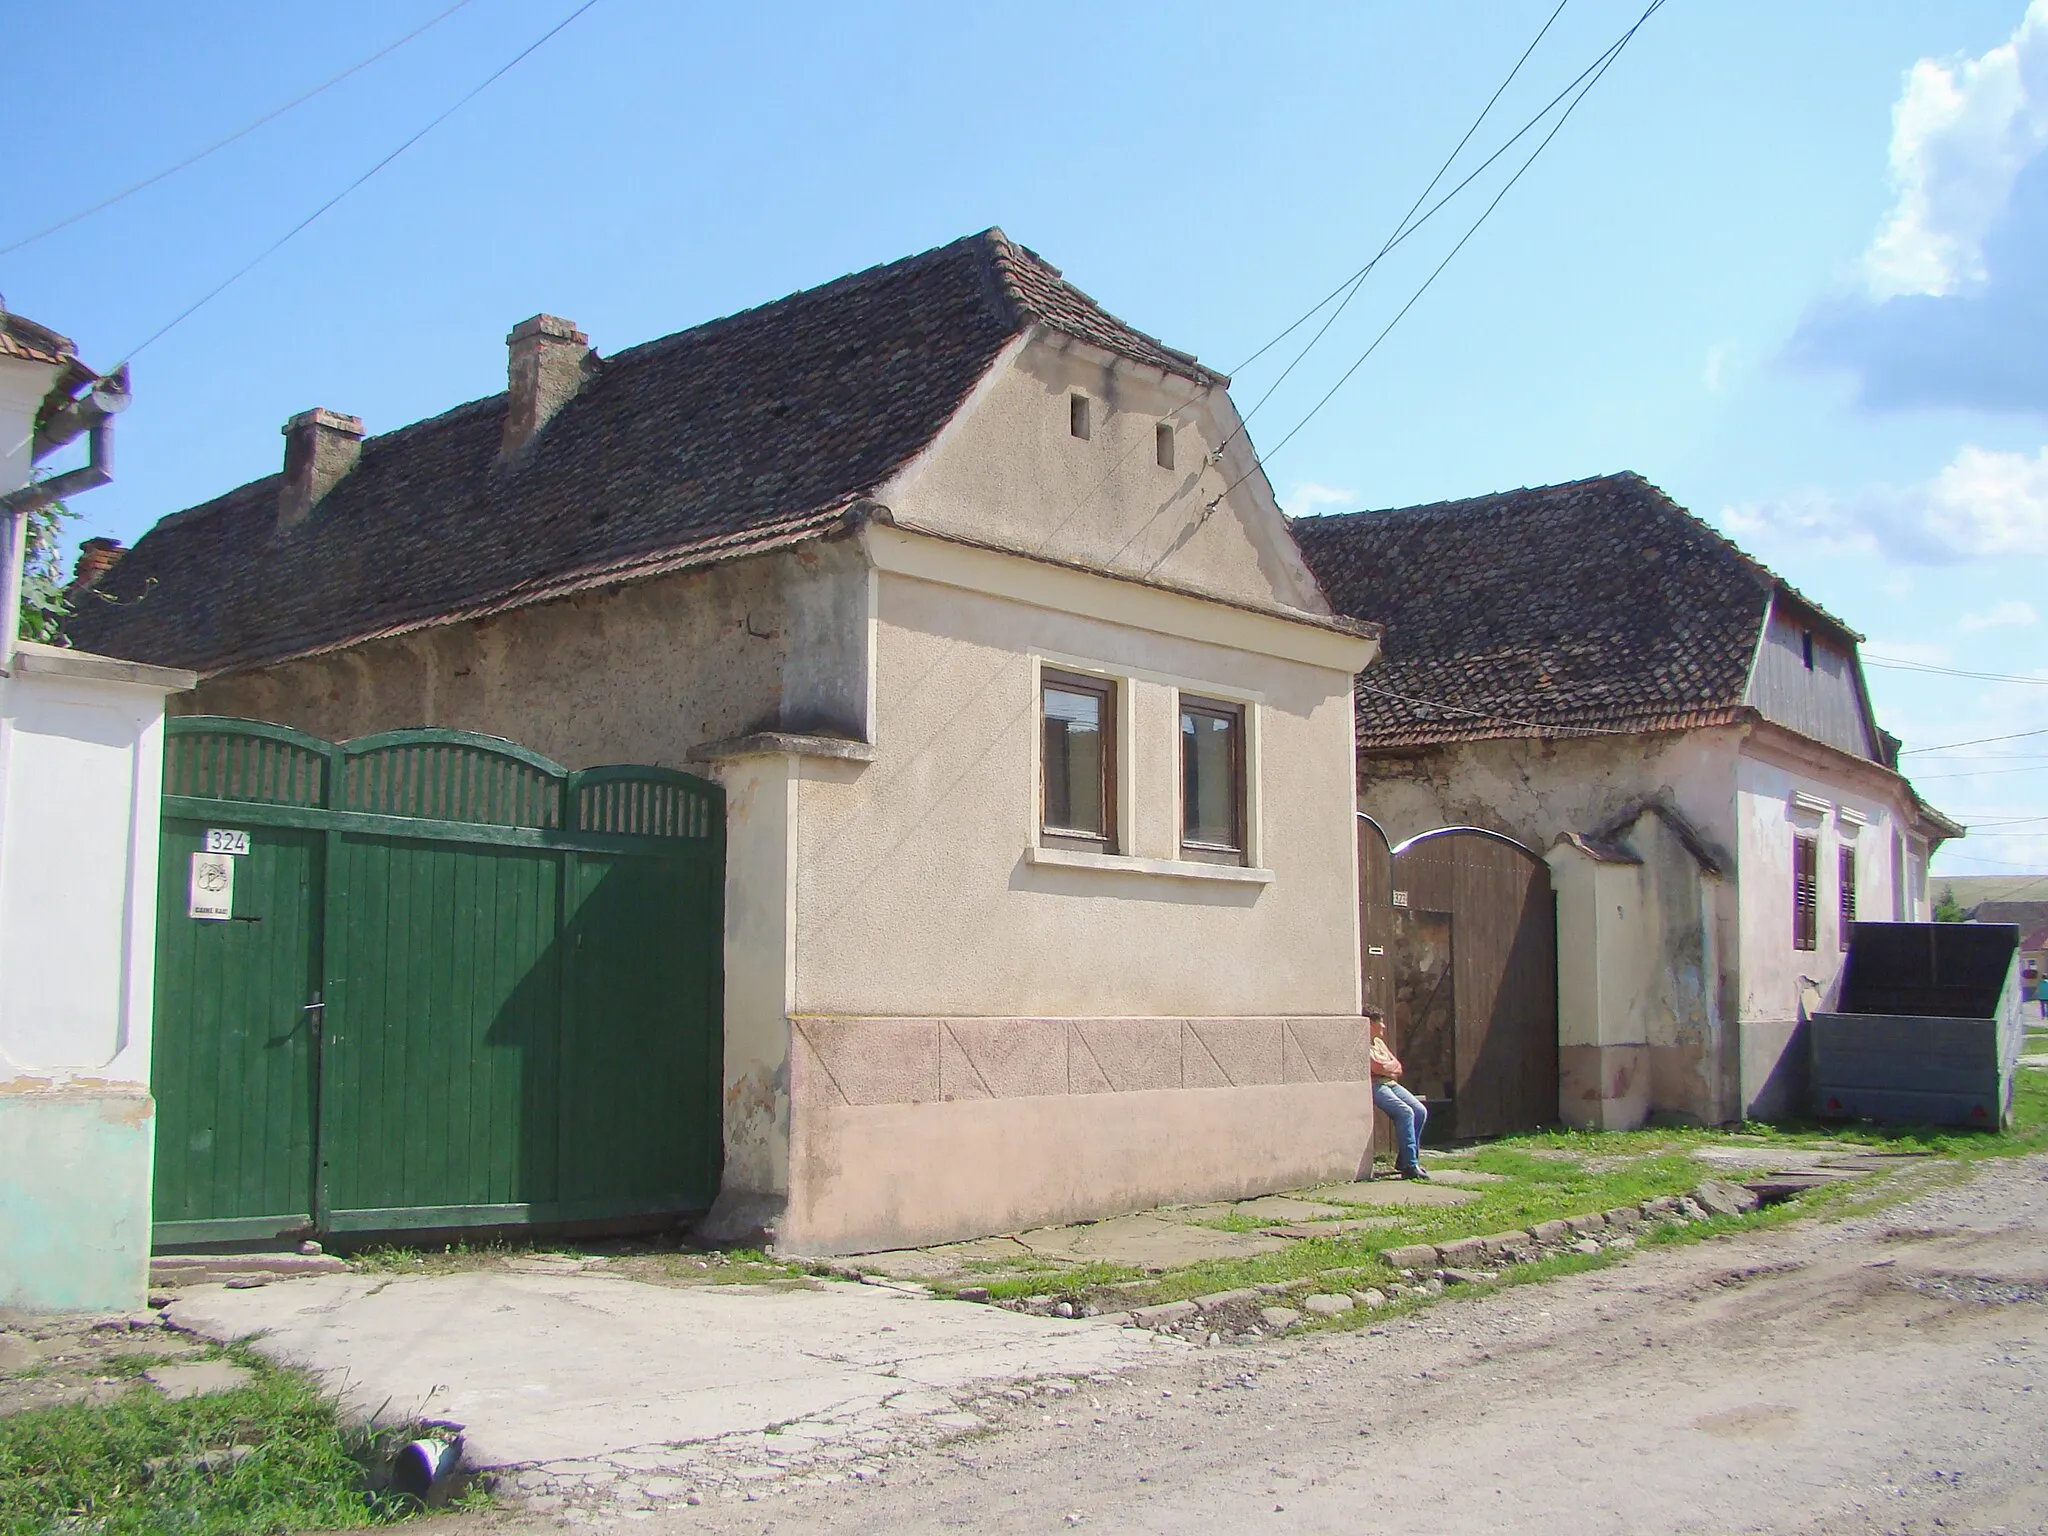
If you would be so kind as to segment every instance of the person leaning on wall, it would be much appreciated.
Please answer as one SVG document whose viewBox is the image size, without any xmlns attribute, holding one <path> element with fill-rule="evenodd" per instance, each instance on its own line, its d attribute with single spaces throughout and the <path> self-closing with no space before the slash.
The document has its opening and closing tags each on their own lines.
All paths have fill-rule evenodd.
<svg viewBox="0 0 2048 1536">
<path fill-rule="evenodd" d="M 1367 1012 L 1370 1034 L 1370 1064 L 1374 1105 L 1389 1117 L 1396 1134 L 1396 1176 L 1408 1179 L 1427 1179 L 1431 1176 L 1420 1164 L 1420 1144 L 1429 1113 L 1424 1103 L 1402 1085 L 1403 1066 L 1387 1044 L 1385 1018 L 1376 1012 Z"/>
</svg>

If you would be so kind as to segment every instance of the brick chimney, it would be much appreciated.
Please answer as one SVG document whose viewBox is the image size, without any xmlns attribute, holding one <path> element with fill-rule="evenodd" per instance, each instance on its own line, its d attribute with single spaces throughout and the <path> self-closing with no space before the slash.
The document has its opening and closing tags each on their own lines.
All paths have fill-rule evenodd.
<svg viewBox="0 0 2048 1536">
<path fill-rule="evenodd" d="M 586 335 L 562 318 L 541 314 L 519 323 L 508 336 L 508 403 L 499 460 L 509 460 L 526 447 L 556 413 L 575 396 L 595 371 L 596 359 Z"/>
<path fill-rule="evenodd" d="M 277 527 L 288 531 L 304 521 L 318 504 L 354 466 L 360 454 L 363 431 L 361 420 L 319 407 L 293 416 L 281 430 L 286 439 L 284 469 L 279 491 Z"/>
<path fill-rule="evenodd" d="M 108 537 L 100 536 L 87 539 L 81 545 L 67 593 L 79 592 L 89 588 L 99 581 L 127 552 L 118 540 Z"/>
</svg>

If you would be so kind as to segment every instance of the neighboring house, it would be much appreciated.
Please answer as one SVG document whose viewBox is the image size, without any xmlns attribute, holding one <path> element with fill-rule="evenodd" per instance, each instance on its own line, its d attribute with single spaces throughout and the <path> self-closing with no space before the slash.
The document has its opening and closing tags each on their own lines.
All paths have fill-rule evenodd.
<svg viewBox="0 0 2048 1536">
<path fill-rule="evenodd" d="M 601 359 L 570 324 L 541 315 L 510 334 L 509 391 L 378 437 L 328 410 L 292 418 L 281 472 L 164 519 L 101 577 L 72 632 L 80 643 L 201 672 L 184 711 L 276 721 L 333 741 L 423 724 L 499 735 L 563 764 L 709 765 L 726 792 L 722 1185 L 713 1230 L 773 1229 L 785 1250 L 831 1252 L 935 1241 L 1360 1174 L 1369 1158 L 1353 856 L 1352 680 L 1375 654 L 1374 628 L 1331 613 L 1251 456 L 1222 377 L 1108 315 L 1037 256 L 992 231 Z"/>
<path fill-rule="evenodd" d="M 23 317 L 0 311 L 0 615 L 0 1310 L 123 1312 L 143 1305 L 148 1278 L 150 1178 L 154 1105 L 150 1091 L 152 960 L 157 878 L 157 802 L 165 695 L 192 686 L 193 675 L 15 639 L 25 517 L 29 511 L 106 481 L 108 415 L 126 402 L 123 381 L 102 379 L 80 362 L 71 341 Z M 86 433 L 93 438 L 86 465 L 36 481 L 32 469 Z"/>
<path fill-rule="evenodd" d="M 1622 474 L 1435 505 L 1298 520 L 1292 526 L 1305 558 L 1338 609 L 1385 625 L 1384 658 L 1358 682 L 1359 806 L 1396 844 L 1443 827 L 1474 827 L 1505 836 L 1548 860 L 1557 898 L 1560 1115 L 1573 1125 L 1632 1126 L 1653 1115 L 1714 1123 L 1797 1108 L 1803 1089 L 1803 1017 L 1836 983 L 1851 918 L 1927 919 L 1929 850 L 1963 830 L 1926 806 L 1896 767 L 1897 745 L 1874 722 L 1852 632 L 1637 475 Z"/>
</svg>

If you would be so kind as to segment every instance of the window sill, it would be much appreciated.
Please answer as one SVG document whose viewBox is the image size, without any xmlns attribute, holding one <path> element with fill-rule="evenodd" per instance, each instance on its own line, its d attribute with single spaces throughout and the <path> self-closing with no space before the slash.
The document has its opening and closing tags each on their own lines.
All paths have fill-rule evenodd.
<svg viewBox="0 0 2048 1536">
<path fill-rule="evenodd" d="M 1273 883 L 1274 873 L 1269 869 L 1183 860 L 1148 859 L 1034 845 L 1026 850 L 1027 862 L 1035 866 L 1096 870 L 1114 873 L 1261 885 Z"/>
</svg>

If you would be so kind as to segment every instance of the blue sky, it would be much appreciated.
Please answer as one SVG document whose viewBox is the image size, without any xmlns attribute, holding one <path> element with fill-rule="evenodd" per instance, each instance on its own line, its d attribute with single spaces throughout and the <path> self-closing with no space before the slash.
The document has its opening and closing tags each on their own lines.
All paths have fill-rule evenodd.
<svg viewBox="0 0 2048 1536">
<path fill-rule="evenodd" d="M 536 310 L 570 316 L 607 352 L 997 223 L 1130 321 L 1232 369 L 1376 250 L 1556 3 L 1239 6 L 698 5 L 602 1 L 219 299 L 139 355 L 116 484 L 79 501 L 80 531 L 133 539 L 157 517 L 276 467 L 285 417 L 324 404 L 385 430 L 502 387 L 504 332 Z M 1880 719 L 1918 748 L 2048 725 L 2048 2 L 1668 0 L 1479 234 L 1354 378 L 1268 465 L 1292 513 L 1411 503 L 1630 468 L 1646 474 L 1870 637 L 1874 658 L 2040 679 L 2032 684 L 1874 667 Z M 0 260 L 0 293 L 107 367 L 573 9 L 573 0 L 471 0 L 402 49 L 190 170 Z M 445 10 L 452 0 L 315 8 L 219 2 L 199 9 L 111 3 L 11 9 L 0 21 L 18 122 L 41 123 L 0 201 L 0 247 L 213 141 Z M 2048 735 L 1907 758 L 1927 795 L 1982 829 L 1937 864 L 1951 874 L 2048 870 Z M 1262 446 L 1283 438 L 1409 296 L 1500 184 L 1496 171 L 1395 253 L 1252 425 Z M 1475 164 L 1630 24 L 1646 0 L 1571 0 L 1466 155 Z M 1244 409 L 1270 384 L 1284 346 L 1237 376 Z"/>
</svg>

